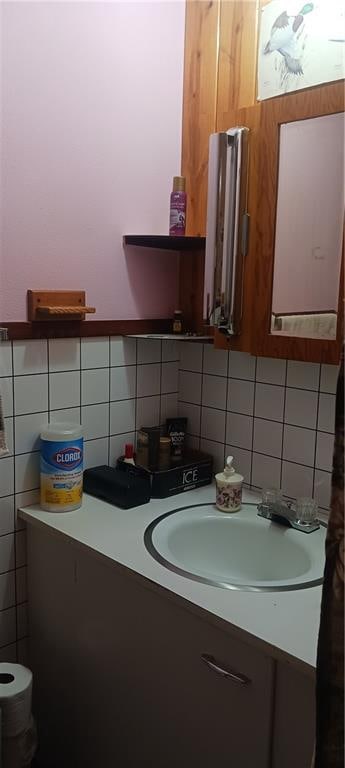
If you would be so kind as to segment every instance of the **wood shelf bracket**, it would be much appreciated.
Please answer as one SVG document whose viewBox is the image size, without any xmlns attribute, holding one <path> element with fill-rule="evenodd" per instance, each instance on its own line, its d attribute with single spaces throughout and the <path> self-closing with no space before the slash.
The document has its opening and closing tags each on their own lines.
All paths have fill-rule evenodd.
<svg viewBox="0 0 345 768">
<path fill-rule="evenodd" d="M 86 305 L 86 300 L 85 291 L 60 291 L 50 290 L 44 291 L 32 290 L 28 290 L 27 294 L 28 304 L 28 320 L 31 322 L 39 322 L 52 320 L 56 321 L 77 320 L 85 320 L 86 314 L 95 313 L 97 309 Z"/>
</svg>

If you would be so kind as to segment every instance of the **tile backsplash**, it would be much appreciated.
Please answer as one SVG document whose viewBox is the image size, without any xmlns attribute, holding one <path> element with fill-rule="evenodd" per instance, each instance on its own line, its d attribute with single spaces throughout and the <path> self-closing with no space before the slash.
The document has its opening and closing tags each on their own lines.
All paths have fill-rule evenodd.
<svg viewBox="0 0 345 768">
<path fill-rule="evenodd" d="M 314 496 L 321 510 L 327 514 L 330 497 L 335 407 L 335 396 L 338 370 L 335 366 L 267 358 L 257 358 L 241 352 L 216 350 L 209 344 L 190 343 L 181 345 L 179 387 L 179 413 L 189 417 L 189 443 L 213 454 L 217 471 L 223 467 L 226 455 L 233 454 L 236 468 L 243 474 L 247 485 L 259 489 L 265 486 L 281 487 L 285 496 L 292 498 L 303 495 Z"/>
<path fill-rule="evenodd" d="M 15 511 L 18 507 L 37 501 L 39 484 L 39 435 L 42 425 L 48 422 L 71 421 L 83 424 L 85 444 L 85 466 L 114 462 L 123 449 L 124 443 L 134 441 L 136 430 L 143 425 L 156 425 L 179 413 L 188 417 L 188 442 L 214 455 L 215 471 L 223 467 L 225 457 L 229 452 L 235 457 L 236 467 L 245 477 L 247 485 L 257 488 L 267 485 L 281 486 L 285 496 L 314 495 L 321 509 L 326 512 L 329 506 L 337 367 L 253 357 L 243 353 L 218 351 L 208 344 L 112 337 L 103 338 L 40 340 L 2 343 L 0 347 L 0 390 L 3 401 L 7 437 L 11 455 L 0 460 L 0 660 L 25 662 L 27 633 L 26 558 L 26 532 Z"/>
</svg>

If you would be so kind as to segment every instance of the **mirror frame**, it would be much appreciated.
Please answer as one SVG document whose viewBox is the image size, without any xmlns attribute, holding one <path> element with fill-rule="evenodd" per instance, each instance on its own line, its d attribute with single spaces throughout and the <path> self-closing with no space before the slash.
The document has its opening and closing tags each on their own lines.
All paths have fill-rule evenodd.
<svg viewBox="0 0 345 768">
<path fill-rule="evenodd" d="M 270 331 L 273 284 L 277 197 L 278 183 L 280 124 L 331 114 L 344 111 L 345 102 L 344 81 L 333 83 L 268 100 L 260 103 L 260 125 L 258 145 L 259 181 L 257 211 L 254 236 L 256 241 L 255 268 L 256 281 L 255 288 L 254 338 L 254 353 L 261 356 L 278 357 L 299 360 L 335 364 L 339 364 L 343 335 L 343 316 L 344 312 L 342 290 L 344 278 L 344 234 L 340 281 L 338 308 L 337 333 L 336 339 L 332 340 L 273 335 Z"/>
</svg>

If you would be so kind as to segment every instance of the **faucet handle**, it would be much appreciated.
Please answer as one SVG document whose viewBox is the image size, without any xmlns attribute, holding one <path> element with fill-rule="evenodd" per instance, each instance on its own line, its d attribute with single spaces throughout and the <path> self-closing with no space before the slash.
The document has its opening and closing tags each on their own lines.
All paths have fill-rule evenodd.
<svg viewBox="0 0 345 768">
<path fill-rule="evenodd" d="M 266 505 L 271 504 L 282 503 L 283 499 L 282 493 L 281 489 L 275 488 L 262 488 L 262 503 Z"/>
<path fill-rule="evenodd" d="M 316 502 L 313 498 L 305 497 L 299 497 L 296 501 L 295 509 L 296 513 L 296 521 L 301 525 L 309 525 L 316 520 L 318 510 L 318 506 Z"/>
</svg>

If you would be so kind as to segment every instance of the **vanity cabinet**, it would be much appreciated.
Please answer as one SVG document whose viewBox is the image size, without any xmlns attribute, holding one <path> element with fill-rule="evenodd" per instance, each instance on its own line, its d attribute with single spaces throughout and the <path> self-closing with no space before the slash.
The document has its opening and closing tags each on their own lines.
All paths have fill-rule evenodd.
<svg viewBox="0 0 345 768">
<path fill-rule="evenodd" d="M 40 758 L 47 768 L 93 768 L 98 765 L 104 768 L 189 768 L 196 766 L 200 768 L 286 768 L 307 768 L 299 747 L 303 741 L 308 755 L 312 753 L 313 730 L 309 726 L 307 713 L 296 722 L 293 734 L 285 728 L 294 709 L 299 716 L 298 702 L 286 697 L 286 679 L 280 675 L 278 693 L 274 694 L 277 664 L 269 654 L 246 642 L 243 635 L 174 595 L 112 562 L 106 563 L 93 553 L 76 546 L 67 539 L 55 536 L 28 525 L 28 542 L 31 664 L 34 676 L 34 711 L 39 728 Z M 312 679 L 295 672 L 301 690 L 312 686 Z M 290 762 L 284 760 L 288 739 L 291 743 L 287 752 Z"/>
<path fill-rule="evenodd" d="M 338 197 L 328 211 L 324 201 L 330 201 L 336 187 L 335 174 L 329 173 L 329 194 L 325 192 L 327 174 L 315 174 L 315 183 L 310 184 L 299 205 L 306 216 L 298 218 L 296 198 L 303 178 L 312 177 L 315 164 L 312 157 L 302 156 L 297 163 L 297 153 L 291 143 L 285 167 L 292 177 L 290 187 L 286 183 L 284 196 L 284 138 L 298 122 L 301 131 L 308 121 L 344 114 L 344 81 L 339 81 L 261 101 L 257 100 L 256 85 L 259 15 L 266 0 L 230 3 L 225 0 L 216 0 L 208 4 L 187 2 L 186 17 L 182 171 L 187 178 L 187 190 L 192 201 L 188 234 L 205 234 L 209 133 L 224 132 L 235 126 L 246 126 L 249 130 L 248 212 L 250 217 L 249 248 L 244 260 L 243 282 L 239 290 L 243 289 L 243 316 L 241 331 L 233 337 L 215 330 L 215 347 L 239 350 L 258 355 L 335 364 L 339 362 L 343 332 L 343 255 L 342 251 L 343 215 L 328 228 L 334 209 L 344 209 L 344 183 L 338 185 Z M 329 153 L 328 171 L 334 163 L 343 169 L 344 153 L 338 143 L 328 139 L 327 129 L 314 140 L 316 157 L 326 153 L 318 150 L 323 146 Z M 327 282 L 333 285 L 332 290 L 325 290 Z M 324 214 L 326 224 L 318 226 Z M 189 97 L 192 81 L 194 98 Z M 285 263 L 283 270 L 278 268 L 283 259 Z M 195 199 L 199 194 L 201 203 L 197 205 Z M 192 144 L 193 134 L 198 139 Z"/>
</svg>

